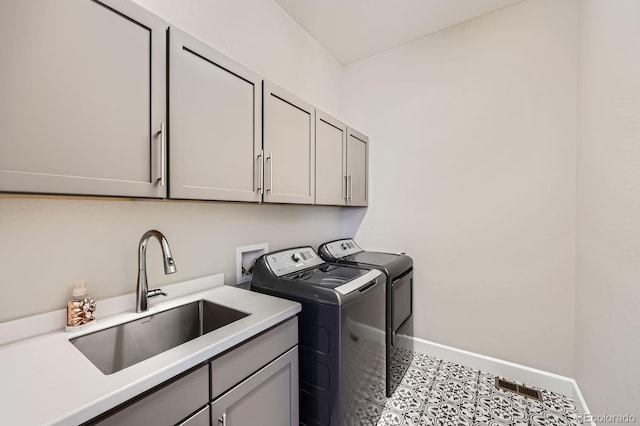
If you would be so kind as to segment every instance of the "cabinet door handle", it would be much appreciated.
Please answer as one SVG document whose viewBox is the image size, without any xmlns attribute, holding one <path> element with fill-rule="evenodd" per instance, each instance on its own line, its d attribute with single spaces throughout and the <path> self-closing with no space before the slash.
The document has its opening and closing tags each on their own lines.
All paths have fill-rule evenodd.
<svg viewBox="0 0 640 426">
<path fill-rule="evenodd" d="M 352 201 L 353 187 L 353 181 L 351 172 L 348 176 L 349 185 L 348 196 L 348 200 L 351 201 Z"/>
<path fill-rule="evenodd" d="M 159 146 L 158 150 L 161 152 L 155 154 L 155 161 L 152 165 L 152 183 L 160 182 L 161 186 L 165 187 L 165 179 L 166 157 L 166 129 L 164 121 L 161 125 L 160 130 L 155 134 L 160 136 Z"/>
<path fill-rule="evenodd" d="M 270 176 L 270 181 L 269 188 L 267 188 L 267 191 L 272 193 L 273 195 L 273 156 L 272 152 L 270 152 L 268 157 L 266 157 L 266 160 L 269 160 Z"/>
<path fill-rule="evenodd" d="M 223 413 L 221 417 L 218 418 L 218 423 L 222 425 L 222 426 L 226 426 L 227 425 L 226 420 L 226 413 Z"/>
<path fill-rule="evenodd" d="M 259 174 L 258 178 L 259 186 L 257 189 L 260 195 L 264 195 L 264 167 L 263 150 L 261 150 L 257 157 L 258 159 L 258 166 Z"/>
<path fill-rule="evenodd" d="M 160 132 L 160 176 L 159 178 L 161 186 L 164 187 L 165 185 L 166 161 L 166 126 L 164 122 L 162 122 Z"/>
<path fill-rule="evenodd" d="M 162 167 L 161 168 L 161 186 L 164 187 L 165 185 L 165 176 L 167 165 L 167 159 L 166 130 L 166 126 L 164 122 L 161 125 L 161 131 L 162 135 L 161 140 L 162 147 L 161 152 Z"/>
<path fill-rule="evenodd" d="M 347 202 L 348 198 L 348 175 L 345 174 L 344 177 L 344 185 L 342 185 L 342 193 L 343 197 Z"/>
</svg>

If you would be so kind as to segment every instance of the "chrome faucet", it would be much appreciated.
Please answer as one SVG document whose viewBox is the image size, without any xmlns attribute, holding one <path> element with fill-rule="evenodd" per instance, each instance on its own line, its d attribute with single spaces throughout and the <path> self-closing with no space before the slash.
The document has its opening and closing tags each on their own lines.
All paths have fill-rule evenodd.
<svg viewBox="0 0 640 426">
<path fill-rule="evenodd" d="M 167 296 L 161 289 L 148 290 L 148 286 L 146 270 L 146 250 L 147 244 L 151 237 L 155 237 L 159 242 L 162 248 L 164 263 L 164 268 L 165 274 L 172 274 L 176 272 L 176 267 L 170 249 L 169 245 L 164 235 L 160 232 L 156 230 L 148 230 L 142 237 L 139 243 L 138 258 L 139 267 L 136 294 L 136 312 L 144 312 L 148 310 L 148 299 L 162 295 Z"/>
</svg>

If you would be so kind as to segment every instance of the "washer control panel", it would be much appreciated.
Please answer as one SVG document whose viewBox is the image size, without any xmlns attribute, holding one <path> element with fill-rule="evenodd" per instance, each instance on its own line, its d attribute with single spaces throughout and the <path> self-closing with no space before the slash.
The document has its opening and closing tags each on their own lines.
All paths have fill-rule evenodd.
<svg viewBox="0 0 640 426">
<path fill-rule="evenodd" d="M 268 264 L 271 269 L 277 276 L 281 276 L 311 267 L 323 264 L 324 262 L 315 252 L 311 247 L 302 247 L 278 252 L 267 255 L 266 259 Z"/>
<path fill-rule="evenodd" d="M 355 242 L 353 239 L 343 239 L 326 244 L 326 249 L 330 255 L 334 257 L 335 259 L 339 259 L 349 255 L 363 251 Z"/>
</svg>

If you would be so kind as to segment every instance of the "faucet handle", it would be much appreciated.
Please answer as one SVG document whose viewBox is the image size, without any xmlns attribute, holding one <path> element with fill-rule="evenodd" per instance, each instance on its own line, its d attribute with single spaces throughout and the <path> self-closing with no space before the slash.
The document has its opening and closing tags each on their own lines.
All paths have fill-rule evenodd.
<svg viewBox="0 0 640 426">
<path fill-rule="evenodd" d="M 148 291 L 147 296 L 149 299 L 152 298 L 160 296 L 167 296 L 167 293 L 163 292 L 162 289 L 154 289 Z"/>
</svg>

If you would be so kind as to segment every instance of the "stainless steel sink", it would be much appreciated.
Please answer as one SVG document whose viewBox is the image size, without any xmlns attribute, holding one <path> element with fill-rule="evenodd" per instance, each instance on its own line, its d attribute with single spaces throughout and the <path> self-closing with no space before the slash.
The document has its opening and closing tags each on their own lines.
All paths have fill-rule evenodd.
<svg viewBox="0 0 640 426">
<path fill-rule="evenodd" d="M 154 314 L 129 322 L 69 340 L 77 349 L 105 374 L 111 374 L 224 326 L 250 315 L 249 314 L 206 301 L 198 301 Z"/>
</svg>

